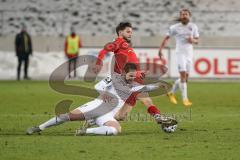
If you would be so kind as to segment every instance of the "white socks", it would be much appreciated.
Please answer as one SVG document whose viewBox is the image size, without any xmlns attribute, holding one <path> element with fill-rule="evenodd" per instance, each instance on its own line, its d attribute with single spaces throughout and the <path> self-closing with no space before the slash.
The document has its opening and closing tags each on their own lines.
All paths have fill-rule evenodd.
<svg viewBox="0 0 240 160">
<path fill-rule="evenodd" d="M 39 126 L 40 129 L 43 130 L 46 128 L 53 126 L 55 126 L 63 123 L 70 120 L 69 115 L 67 112 L 66 114 L 62 114 L 58 116 L 54 117 L 40 125 Z M 117 135 L 118 132 L 116 128 L 109 126 L 102 126 L 100 127 L 92 128 L 88 128 L 86 131 L 87 134 L 91 134 L 106 135 Z"/>
<path fill-rule="evenodd" d="M 172 93 L 176 93 L 176 92 L 178 89 L 181 81 L 179 77 L 174 83 L 173 87 L 171 91 Z"/>
<path fill-rule="evenodd" d="M 181 82 L 180 84 L 180 88 L 183 100 L 188 99 L 187 94 L 187 83 L 185 82 Z"/>
<path fill-rule="evenodd" d="M 102 126 L 100 127 L 92 128 L 88 128 L 86 131 L 87 134 L 91 134 L 106 135 L 117 135 L 118 132 L 116 128 L 108 126 Z"/>
<path fill-rule="evenodd" d="M 62 114 L 58 116 L 52 118 L 44 123 L 40 125 L 39 126 L 40 129 L 43 130 L 46 128 L 53 126 L 55 126 L 63 123 L 70 120 L 68 113 L 64 113 L 66 114 Z"/>
<path fill-rule="evenodd" d="M 172 94 L 176 93 L 176 92 L 178 89 L 179 87 L 181 92 L 182 98 L 183 99 L 188 99 L 187 92 L 187 83 L 185 82 L 181 82 L 181 80 L 179 77 L 174 83 L 173 87 L 171 91 L 171 93 L 174 93 Z"/>
</svg>

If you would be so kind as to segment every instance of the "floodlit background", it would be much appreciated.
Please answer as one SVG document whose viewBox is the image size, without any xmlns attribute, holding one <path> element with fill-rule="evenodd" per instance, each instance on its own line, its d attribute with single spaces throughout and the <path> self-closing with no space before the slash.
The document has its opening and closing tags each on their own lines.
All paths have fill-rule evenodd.
<svg viewBox="0 0 240 160">
<path fill-rule="evenodd" d="M 195 63 L 191 75 L 199 79 L 212 78 L 224 79 L 223 78 L 239 79 L 240 75 L 240 51 L 239 47 L 240 41 L 240 10 L 239 12 L 240 1 L 234 0 L 216 0 L 212 1 L 204 0 L 173 1 L 169 0 L 158 1 L 154 0 L 135 0 L 131 1 L 123 0 L 95 0 L 91 1 L 79 0 L 71 0 L 67 1 L 63 0 L 20 0 L 0 0 L 0 79 L 16 79 L 16 71 L 17 59 L 14 52 L 14 44 L 15 36 L 20 30 L 23 23 L 27 26 L 27 30 L 32 36 L 34 53 L 30 59 L 29 74 L 33 79 L 48 79 L 53 70 L 66 61 L 63 50 L 65 37 L 70 33 L 70 28 L 74 27 L 76 31 L 81 37 L 83 47 L 80 51 L 80 55 L 90 54 L 91 55 L 97 55 L 99 50 L 108 42 L 112 41 L 115 36 L 115 26 L 122 21 L 128 21 L 132 23 L 134 28 L 133 43 L 137 54 L 141 62 L 146 62 L 146 58 L 150 58 L 150 63 L 160 63 L 157 59 L 158 48 L 163 37 L 167 31 L 169 26 L 174 23 L 174 20 L 178 15 L 180 8 L 189 8 L 192 13 L 192 21 L 198 25 L 200 33 L 200 41 L 195 50 Z M 171 48 L 165 50 L 165 56 L 169 70 L 167 77 L 175 77 L 178 75 L 175 63 L 174 44 L 173 38 L 169 46 Z M 80 77 L 84 74 L 84 69 L 77 69 Z M 110 56 L 104 60 L 109 62 Z"/>
<path fill-rule="evenodd" d="M 240 0 L 234 0 L 0 0 L 0 160 L 44 160 L 51 159 L 63 160 L 105 160 L 109 159 L 118 160 L 217 160 L 239 160 L 240 140 L 240 103 L 239 99 L 240 79 Z M 188 97 L 193 103 L 191 108 L 183 107 L 180 91 L 176 93 L 178 105 L 171 104 L 167 96 L 160 96 L 152 97 L 154 104 L 160 109 L 163 114 L 175 115 L 178 119 L 178 129 L 172 134 L 165 134 L 147 112 L 147 108 L 138 101 L 127 120 L 120 123 L 122 127 L 122 133 L 116 136 L 92 136 L 74 137 L 75 130 L 81 126 L 81 122 L 68 123 L 47 129 L 40 135 L 26 136 L 26 129 L 39 124 L 54 116 L 56 106 L 60 101 L 69 100 L 73 102 L 69 109 L 73 109 L 93 99 L 94 98 L 76 94 L 78 89 L 82 91 L 80 87 L 93 88 L 94 83 L 83 82 L 82 77 L 85 73 L 87 65 L 77 68 L 78 77 L 72 80 L 66 79 L 65 84 L 60 83 L 69 92 L 69 84 L 76 89 L 72 94 L 59 93 L 51 88 L 48 81 L 52 72 L 67 60 L 64 54 L 64 44 L 65 38 L 70 32 L 70 28 L 74 27 L 76 31 L 81 37 L 83 47 L 79 51 L 81 55 L 97 55 L 101 48 L 116 37 L 115 28 L 120 21 L 130 21 L 133 25 L 134 31 L 133 39 L 134 49 L 141 63 L 147 62 L 155 64 L 163 63 L 158 58 L 158 49 L 163 38 L 169 27 L 173 23 L 181 8 L 189 8 L 192 12 L 192 21 L 198 25 L 200 33 L 200 41 L 193 51 L 195 56 L 188 86 Z M 17 59 L 14 46 L 15 37 L 20 31 L 23 22 L 27 27 L 28 31 L 32 37 L 33 43 L 33 54 L 30 58 L 29 75 L 31 80 L 16 81 L 17 71 Z M 168 71 L 163 80 L 172 84 L 178 75 L 175 61 L 174 44 L 173 38 L 168 47 L 164 49 L 164 56 Z M 109 53 L 104 60 L 104 66 L 99 78 L 104 77 L 109 69 L 112 53 Z M 159 68 L 151 68 L 152 73 Z"/>
</svg>

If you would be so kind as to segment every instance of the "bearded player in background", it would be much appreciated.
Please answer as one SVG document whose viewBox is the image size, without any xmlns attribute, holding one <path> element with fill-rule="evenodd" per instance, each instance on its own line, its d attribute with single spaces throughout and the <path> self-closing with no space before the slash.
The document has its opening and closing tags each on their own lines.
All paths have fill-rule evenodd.
<svg viewBox="0 0 240 160">
<path fill-rule="evenodd" d="M 182 96 L 182 99 L 183 105 L 187 106 L 191 106 L 192 102 L 188 99 L 187 92 L 187 85 L 190 69 L 192 64 L 193 54 L 193 44 L 197 44 L 198 43 L 199 35 L 198 28 L 196 24 L 190 22 L 191 12 L 187 9 L 183 9 L 179 12 L 180 16 L 178 20 L 180 22 L 170 26 L 169 30 L 160 47 L 159 52 L 160 59 L 163 58 L 162 49 L 166 46 L 168 41 L 169 41 L 170 37 L 175 37 L 176 43 L 176 51 L 175 49 L 177 60 L 177 65 L 180 76 L 175 82 L 173 86 L 172 91 L 168 93 L 168 96 L 170 100 L 173 104 L 177 104 L 177 100 L 175 96 L 175 92 L 180 88 Z"/>
</svg>

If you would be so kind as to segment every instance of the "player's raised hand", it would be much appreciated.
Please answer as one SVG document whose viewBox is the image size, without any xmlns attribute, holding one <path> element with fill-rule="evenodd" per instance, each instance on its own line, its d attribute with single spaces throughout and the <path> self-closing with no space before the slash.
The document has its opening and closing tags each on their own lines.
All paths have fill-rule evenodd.
<svg viewBox="0 0 240 160">
<path fill-rule="evenodd" d="M 189 36 L 191 37 L 187 37 L 187 39 L 188 43 L 195 44 L 199 43 L 198 42 L 198 38 L 196 38 Z"/>
<path fill-rule="evenodd" d="M 191 37 L 187 37 L 187 42 L 193 44 L 194 42 L 194 41 L 193 37 L 189 36 Z"/>
<path fill-rule="evenodd" d="M 196 38 L 189 36 L 191 37 L 187 37 L 188 44 L 189 43 L 194 44 L 198 44 L 198 38 Z"/>
</svg>

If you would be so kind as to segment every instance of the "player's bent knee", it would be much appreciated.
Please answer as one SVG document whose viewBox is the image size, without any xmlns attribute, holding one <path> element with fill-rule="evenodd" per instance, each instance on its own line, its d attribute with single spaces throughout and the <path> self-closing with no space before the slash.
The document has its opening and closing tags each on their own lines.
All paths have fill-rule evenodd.
<svg viewBox="0 0 240 160">
<path fill-rule="evenodd" d="M 80 111 L 76 109 L 74 110 L 69 113 L 69 117 L 71 121 L 82 120 L 84 120 L 85 119 L 84 114 Z"/>
</svg>

